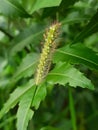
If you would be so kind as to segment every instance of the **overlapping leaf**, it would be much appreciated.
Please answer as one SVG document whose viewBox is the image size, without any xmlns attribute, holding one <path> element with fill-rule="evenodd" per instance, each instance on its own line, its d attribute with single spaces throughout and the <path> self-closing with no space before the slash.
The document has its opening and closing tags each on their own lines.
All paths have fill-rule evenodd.
<svg viewBox="0 0 98 130">
<path fill-rule="evenodd" d="M 36 109 L 38 109 L 39 106 L 41 101 L 44 100 L 45 97 L 47 93 L 46 90 L 46 86 L 44 82 L 43 84 L 42 84 L 38 86 L 37 87 L 34 97 L 33 101 L 32 102 L 32 106 Z"/>
<path fill-rule="evenodd" d="M 37 10 L 43 8 L 48 7 L 59 6 L 59 4 L 60 4 L 62 0 L 53 0 L 55 1 L 51 0 L 37 0 L 33 2 L 33 4 L 31 12 L 32 13 Z"/>
<path fill-rule="evenodd" d="M 24 95 L 20 101 L 19 106 L 18 112 L 17 115 L 17 129 L 20 130 L 26 130 L 27 128 L 28 123 L 29 121 L 32 117 L 34 113 L 30 108 L 32 106 L 36 109 L 38 109 L 39 106 L 41 101 L 44 100 L 44 99 L 46 95 L 46 87 L 44 83 L 43 85 L 37 86 L 33 86 L 32 89 L 31 89 Z"/>
<path fill-rule="evenodd" d="M 66 17 L 62 20 L 64 21 L 61 21 L 62 25 L 65 24 L 63 25 L 67 24 L 70 24 L 79 23 L 90 19 L 88 17 L 80 16 L 81 15 L 76 12 L 73 12 L 71 13 Z M 64 29 L 64 28 L 63 27 L 63 29 Z"/>
<path fill-rule="evenodd" d="M 24 85 L 26 86 L 19 87 L 11 94 L 9 99 L 8 100 L 4 105 L 4 106 L 0 112 L 0 117 L 1 119 L 4 115 L 5 114 L 18 103 L 22 96 L 28 92 L 32 87 L 34 84 L 34 80 L 30 80 L 27 84 Z"/>
<path fill-rule="evenodd" d="M 14 75 L 13 78 L 13 80 L 17 80 L 21 78 L 22 77 L 28 77 L 32 75 L 32 73 L 33 75 L 36 69 L 37 64 L 39 57 L 39 55 L 35 53 L 31 53 L 27 55 L 23 60 L 20 65 L 17 69 L 17 70 Z"/>
<path fill-rule="evenodd" d="M 21 5 L 20 3 L 15 0 L 0 0 L 0 12 L 7 16 L 12 17 L 10 16 L 15 17 L 13 16 L 17 17 L 16 16 L 26 17 L 30 17 L 30 16 Z"/>
<path fill-rule="evenodd" d="M 32 43 L 35 45 L 35 43 L 40 42 L 41 41 L 41 37 L 43 33 L 43 30 L 40 31 L 35 33 L 33 33 L 33 32 L 29 34 L 30 35 L 25 37 L 24 35 L 24 38 L 22 34 L 22 38 L 23 37 L 21 40 L 17 41 L 16 40 L 15 38 L 12 42 L 15 42 L 16 44 L 17 45 L 13 46 L 10 52 L 10 56 L 11 54 L 12 56 L 16 54 L 16 53 L 20 51 L 26 46 L 27 46 Z"/>
<path fill-rule="evenodd" d="M 72 43 L 73 44 L 74 44 L 81 41 L 88 36 L 89 36 L 94 33 L 98 32 L 98 10 L 95 15 L 91 18 L 90 22 L 84 27 L 83 31 L 82 31 L 77 35 Z"/>
<path fill-rule="evenodd" d="M 70 62 L 74 64 L 76 63 L 81 64 L 83 64 L 89 67 L 90 68 L 98 70 L 98 55 L 96 55 L 96 53 L 92 50 L 88 48 L 84 45 L 80 44 L 77 44 L 73 45 L 72 46 L 70 45 L 65 46 L 62 48 L 57 50 L 57 51 L 54 56 L 54 62 L 63 61 Z"/>
<path fill-rule="evenodd" d="M 67 13 L 68 13 L 67 10 L 68 9 L 74 5 L 74 3 L 78 1 L 79 0 L 69 0 L 71 1 L 67 0 L 62 0 L 60 4 L 58 4 L 60 5 L 56 7 L 46 8 L 44 10 L 42 18 L 43 17 L 44 18 L 53 16 L 57 13 L 61 14 L 60 15 L 60 16 L 64 16 L 64 19 Z M 52 2 L 56 2 L 58 1 L 54 1 Z M 51 14 L 51 12 L 52 12 L 52 13 Z M 49 14 L 50 14 L 50 15 L 49 16 Z"/>
<path fill-rule="evenodd" d="M 90 80 L 86 78 L 83 74 L 76 69 L 74 67 L 67 63 L 63 63 L 62 62 L 58 63 L 56 67 L 48 74 L 47 79 L 46 77 L 47 82 L 54 84 L 60 83 L 58 84 L 64 85 L 68 83 L 70 84 L 68 85 L 75 87 L 79 86 L 83 88 L 94 89 L 94 87 Z"/>
<path fill-rule="evenodd" d="M 46 95 L 46 88 L 45 84 L 38 86 L 34 85 L 34 80 L 30 80 L 27 84 L 21 87 L 19 87 L 11 94 L 9 99 L 8 100 L 4 105 L 4 106 L 0 112 L 0 117 L 1 119 L 4 115 L 5 114 L 19 102 L 19 107 L 17 115 L 17 126 L 18 130 L 26 130 L 27 128 L 28 123 L 30 119 L 31 119 L 34 113 L 30 108 L 32 106 L 36 109 L 38 109 L 39 106 L 41 101 L 44 100 L 44 99 Z"/>
<path fill-rule="evenodd" d="M 33 86 L 32 89 L 29 90 L 22 98 L 19 104 L 19 108 L 17 114 L 17 130 L 26 130 L 27 128 L 28 123 L 29 121 L 32 117 L 34 113 L 30 108 L 30 107 L 32 103 L 32 98 L 34 94 L 35 88 L 37 86 Z"/>
</svg>

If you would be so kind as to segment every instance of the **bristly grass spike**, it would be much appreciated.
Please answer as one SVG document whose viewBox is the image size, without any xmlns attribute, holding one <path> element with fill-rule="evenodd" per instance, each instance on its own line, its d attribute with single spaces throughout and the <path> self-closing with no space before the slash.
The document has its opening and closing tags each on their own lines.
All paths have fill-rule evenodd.
<svg viewBox="0 0 98 130">
<path fill-rule="evenodd" d="M 37 85 L 42 82 L 43 79 L 45 78 L 49 71 L 51 64 L 51 62 L 52 56 L 57 45 L 56 42 L 55 42 L 59 34 L 59 29 L 61 25 L 61 23 L 57 22 L 56 22 L 53 24 L 47 29 L 45 34 L 43 35 L 44 39 L 44 44 L 41 55 L 40 56 L 39 63 L 37 68 L 35 80 L 35 84 Z"/>
</svg>

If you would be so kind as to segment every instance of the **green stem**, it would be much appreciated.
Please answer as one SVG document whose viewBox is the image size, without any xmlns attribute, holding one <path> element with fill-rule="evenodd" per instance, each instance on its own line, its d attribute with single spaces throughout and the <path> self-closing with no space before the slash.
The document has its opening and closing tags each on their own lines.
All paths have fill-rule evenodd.
<svg viewBox="0 0 98 130">
<path fill-rule="evenodd" d="M 69 104 L 71 117 L 72 124 L 73 130 L 77 130 L 76 120 L 76 116 L 75 112 L 74 103 L 73 99 L 72 94 L 71 88 L 69 86 Z"/>
</svg>

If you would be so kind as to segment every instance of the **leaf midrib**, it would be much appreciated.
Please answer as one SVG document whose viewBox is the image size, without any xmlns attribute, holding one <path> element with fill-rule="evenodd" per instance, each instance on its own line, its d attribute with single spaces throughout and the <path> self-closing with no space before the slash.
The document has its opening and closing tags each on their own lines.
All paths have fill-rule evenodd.
<svg viewBox="0 0 98 130">
<path fill-rule="evenodd" d="M 20 11 L 23 15 L 24 13 L 24 12 L 16 6 L 9 1 L 10 0 L 5 0 L 6 4 L 7 3 L 17 10 L 19 10 L 19 13 Z"/>
<path fill-rule="evenodd" d="M 25 91 L 20 95 L 18 96 L 20 97 L 16 98 L 10 105 L 12 109 L 13 104 L 17 102 L 18 102 L 19 99 L 28 91 L 29 91 L 34 84 L 31 84 L 30 86 L 25 89 L 27 90 L 23 90 Z M 0 116 L 0 120 L 2 117 L 2 112 L 4 116 L 4 111 L 6 114 L 9 110 L 9 104 L 8 106 L 8 110 L 7 108 L 3 108 L 0 113 L 1 115 Z"/>
<path fill-rule="evenodd" d="M 87 30 L 86 33 L 83 33 L 85 31 L 83 30 L 79 35 L 80 36 L 76 36 L 78 37 L 74 40 L 77 41 L 76 39 L 81 36 L 83 39 L 83 36 L 87 35 L 88 33 L 89 32 L 95 27 L 98 25 L 98 23 L 95 24 L 88 29 L 88 26 L 86 30 Z M 90 24 L 86 25 L 89 26 L 90 26 Z M 81 33 L 82 33 L 82 35 L 80 35 Z M 74 42 L 74 41 L 73 40 L 73 42 Z"/>
<path fill-rule="evenodd" d="M 34 63 L 29 65 L 21 71 L 19 72 L 21 73 L 19 73 L 14 77 L 20 76 L 18 75 L 22 75 L 20 74 L 22 73 L 32 66 L 38 62 L 38 60 L 34 61 L 36 62 L 32 62 Z"/>
<path fill-rule="evenodd" d="M 24 39 L 23 39 L 20 41 L 19 42 L 17 45 L 12 48 L 11 52 L 12 54 L 16 53 L 21 50 L 22 49 L 19 49 L 17 48 L 21 47 L 19 48 L 23 48 L 28 45 L 25 44 L 25 43 L 31 39 L 32 38 L 33 39 L 37 37 L 39 35 L 44 32 L 43 30 L 39 32 L 38 33 L 29 35 L 29 36 Z M 23 46 L 20 47 L 21 44 Z M 29 42 L 28 46 L 30 44 Z M 19 50 L 17 52 L 17 49 Z M 33 35 L 34 35 L 34 36 L 33 37 Z M 23 44 L 23 43 L 24 43 L 24 44 Z"/>
<path fill-rule="evenodd" d="M 22 130 L 25 130 L 23 128 L 24 128 L 27 117 L 28 114 L 30 109 L 30 105 L 27 106 L 29 106 L 25 114 L 25 118 L 24 116 L 23 120 Z M 30 104 L 31 104 L 31 103 L 30 102 Z"/>
<path fill-rule="evenodd" d="M 72 54 L 64 51 L 58 50 L 56 51 L 58 52 L 62 52 L 60 53 L 66 54 L 71 56 L 76 57 L 83 60 L 95 65 L 98 66 L 98 64 L 97 64 L 94 62 L 83 57 L 81 57 L 78 55 Z"/>
<path fill-rule="evenodd" d="M 32 101 L 32 99 L 28 106 L 28 108 L 23 119 L 23 121 L 22 130 L 24 130 L 23 127 L 24 129 L 26 118 L 27 120 L 27 116 L 29 112 Z"/>
<path fill-rule="evenodd" d="M 85 86 L 85 83 L 81 80 L 77 80 L 75 77 L 75 79 L 70 76 L 69 76 L 65 74 L 58 73 L 54 73 L 53 74 L 52 72 L 47 75 L 51 75 L 62 76 L 70 78 L 73 80 L 78 81 L 84 84 Z"/>
</svg>

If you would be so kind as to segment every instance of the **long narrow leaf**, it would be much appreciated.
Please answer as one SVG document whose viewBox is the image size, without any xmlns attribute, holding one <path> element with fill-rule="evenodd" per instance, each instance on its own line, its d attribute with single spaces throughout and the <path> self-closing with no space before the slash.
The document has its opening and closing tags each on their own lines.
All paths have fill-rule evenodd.
<svg viewBox="0 0 98 130">
<path fill-rule="evenodd" d="M 25 83 L 25 86 L 20 87 L 16 88 L 16 89 L 10 96 L 8 100 L 4 105 L 4 106 L 0 112 L 0 117 L 1 119 L 4 115 L 5 114 L 18 103 L 20 99 L 24 94 L 28 92 L 28 90 L 30 90 L 34 84 L 34 80 L 30 80 L 26 85 Z"/>
<path fill-rule="evenodd" d="M 34 33 L 35 34 L 32 33 L 28 37 L 25 38 L 25 36 L 24 37 L 22 35 L 23 39 L 21 39 L 19 42 L 17 43 L 18 42 L 13 40 L 13 42 L 16 42 L 17 43 L 15 46 L 13 46 L 11 50 L 10 53 L 12 56 L 15 55 L 17 52 L 21 51 L 26 46 L 32 43 L 35 44 L 38 40 L 40 43 L 41 37 L 44 30 L 38 32 L 40 32 Z M 16 37 L 17 38 L 17 37 Z M 16 39 L 15 39 L 16 40 Z M 40 40 L 39 40 L 40 39 Z"/>
<path fill-rule="evenodd" d="M 28 123 L 29 121 L 32 117 L 34 113 L 30 108 L 30 107 L 32 103 L 32 99 L 34 92 L 36 86 L 33 86 L 32 89 L 29 90 L 22 98 L 19 104 L 19 108 L 17 114 L 17 130 L 26 130 L 27 128 Z"/>
<path fill-rule="evenodd" d="M 30 17 L 30 16 L 21 5 L 20 3 L 15 0 L 0 0 L 0 12 L 6 15 L 7 16 L 11 17 L 12 16 L 16 16 L 14 17 L 18 16 L 25 17 Z"/>
<path fill-rule="evenodd" d="M 13 80 L 17 81 L 19 79 L 23 77 L 28 77 L 32 75 L 32 73 L 33 75 L 36 69 L 36 67 L 39 57 L 40 56 L 35 53 L 31 53 L 27 55 L 23 60 L 19 67 L 18 67 L 16 72 L 13 77 Z"/>
<path fill-rule="evenodd" d="M 74 64 L 78 63 L 79 64 L 83 64 L 89 67 L 90 68 L 98 70 L 98 55 L 96 55 L 96 53 L 92 50 L 88 48 L 84 45 L 80 44 L 76 44 L 71 46 L 69 45 L 68 45 L 60 49 L 58 49 L 54 56 L 54 62 L 63 61 L 69 62 Z"/>
<path fill-rule="evenodd" d="M 37 1 L 33 2 L 32 10 L 31 13 L 32 13 L 37 10 L 43 8 L 48 7 L 59 6 L 59 4 L 60 4 L 62 0 L 53 0 L 55 1 L 51 0 L 35 0 Z"/>
<path fill-rule="evenodd" d="M 77 35 L 72 43 L 73 44 L 74 44 L 81 41 L 88 36 L 89 36 L 94 33 L 98 32 L 98 10 L 95 15 L 92 17 L 90 21 L 78 35 Z"/>
<path fill-rule="evenodd" d="M 46 89 L 47 85 L 46 87 L 45 83 L 42 84 L 38 86 L 37 85 L 37 89 L 35 93 L 34 98 L 32 102 L 32 106 L 36 109 L 38 109 L 39 106 L 41 101 L 44 100 L 45 97 L 47 92 Z"/>
</svg>

